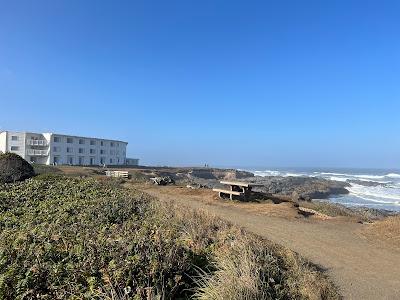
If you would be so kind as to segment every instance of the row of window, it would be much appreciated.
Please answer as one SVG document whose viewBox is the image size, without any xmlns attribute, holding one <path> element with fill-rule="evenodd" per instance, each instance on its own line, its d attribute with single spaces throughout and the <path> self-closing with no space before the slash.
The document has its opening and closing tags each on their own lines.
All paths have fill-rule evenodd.
<svg viewBox="0 0 400 300">
<path fill-rule="evenodd" d="M 53 141 L 57 143 L 62 142 L 62 138 L 60 137 L 54 136 L 53 139 Z M 74 142 L 74 138 L 70 137 L 67 137 L 66 139 L 66 143 L 73 144 Z M 85 141 L 87 140 L 79 138 L 78 140 L 78 144 L 83 145 L 87 142 Z M 110 146 L 113 147 L 119 147 L 119 143 L 117 142 L 110 142 Z M 92 146 L 96 146 L 98 141 L 94 140 L 90 140 L 89 143 Z M 106 141 L 100 141 L 100 146 L 106 146 Z"/>
<path fill-rule="evenodd" d="M 86 160 L 85 157 L 79 157 L 76 161 L 74 157 L 68 155 L 66 163 L 68 164 L 75 165 L 73 164 L 83 165 L 87 164 L 94 165 L 96 164 L 96 160 L 95 157 L 90 157 L 89 160 Z M 107 164 L 105 163 L 114 164 L 114 163 L 118 164 L 123 161 L 118 158 L 115 159 L 111 158 L 107 161 L 106 157 L 101 157 L 99 163 L 102 164 Z M 53 163 L 56 164 L 60 164 L 62 163 L 61 158 L 60 156 L 54 156 L 53 159 Z"/>
<path fill-rule="evenodd" d="M 120 151 L 118 150 L 110 150 L 109 153 L 111 155 L 120 155 Z M 61 147 L 57 146 L 53 146 L 53 152 L 61 152 Z M 74 148 L 70 147 L 67 147 L 66 150 L 67 153 L 72 153 L 74 152 Z M 84 148 L 78 148 L 78 153 L 80 154 L 84 154 L 86 149 Z M 107 151 L 103 149 L 102 148 L 99 152 L 103 155 L 107 155 Z M 89 153 L 92 154 L 96 154 L 96 149 L 89 149 Z M 125 155 L 125 151 L 122 151 L 123 155 Z"/>
</svg>

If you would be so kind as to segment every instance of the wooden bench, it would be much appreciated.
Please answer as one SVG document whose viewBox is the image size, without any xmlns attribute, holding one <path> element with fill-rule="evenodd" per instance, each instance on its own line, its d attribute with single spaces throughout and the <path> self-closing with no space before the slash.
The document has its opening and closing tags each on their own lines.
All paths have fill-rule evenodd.
<svg viewBox="0 0 400 300">
<path fill-rule="evenodd" d="M 239 196 L 241 199 L 246 200 L 250 197 L 252 187 L 250 184 L 242 182 L 226 181 L 220 181 L 221 184 L 229 185 L 230 186 L 230 190 L 218 189 L 213 189 L 213 191 L 215 191 L 219 193 L 219 197 L 221 197 L 221 198 L 225 195 L 229 195 L 229 199 L 233 200 L 233 196 Z"/>
<path fill-rule="evenodd" d="M 111 177 L 115 177 L 128 178 L 129 176 L 129 175 L 128 171 L 106 171 L 105 170 L 106 176 Z"/>
</svg>

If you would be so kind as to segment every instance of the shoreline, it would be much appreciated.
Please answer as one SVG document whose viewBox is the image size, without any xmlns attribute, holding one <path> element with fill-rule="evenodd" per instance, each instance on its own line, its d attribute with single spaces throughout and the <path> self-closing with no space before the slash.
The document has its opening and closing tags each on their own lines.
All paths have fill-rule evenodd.
<svg viewBox="0 0 400 300">
<path fill-rule="evenodd" d="M 302 200 L 321 201 L 357 212 L 363 212 L 368 211 L 372 215 L 376 215 L 381 217 L 400 214 L 399 211 L 363 206 L 347 206 L 330 200 L 331 198 L 349 195 L 349 191 L 346 188 L 350 183 L 331 180 L 322 178 L 299 176 L 257 176 L 252 172 L 239 169 L 192 167 L 144 166 L 117 167 L 113 166 L 106 168 L 97 167 L 65 166 L 58 167 L 67 173 L 84 175 L 87 174 L 103 174 L 105 169 L 128 170 L 132 177 L 138 180 L 148 180 L 152 177 L 163 176 L 170 176 L 175 182 L 180 182 L 184 185 L 193 185 L 193 187 L 208 188 L 221 187 L 218 181 L 229 179 L 264 184 L 265 188 L 255 188 L 254 191 L 284 198 L 287 201 L 300 201 Z"/>
</svg>

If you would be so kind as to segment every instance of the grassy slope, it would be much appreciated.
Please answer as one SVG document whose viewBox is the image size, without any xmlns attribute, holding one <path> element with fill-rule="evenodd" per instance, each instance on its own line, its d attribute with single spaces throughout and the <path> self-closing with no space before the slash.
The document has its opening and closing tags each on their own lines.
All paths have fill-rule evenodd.
<svg viewBox="0 0 400 300">
<path fill-rule="evenodd" d="M 71 178 L 45 175 L 19 183 L 0 186 L 0 299 L 24 299 L 35 298 L 46 299 L 85 298 L 114 299 L 167 298 L 187 298 L 191 296 L 201 299 L 334 299 L 339 297 L 331 282 L 315 268 L 289 250 L 270 243 L 216 218 L 194 211 L 182 211 L 172 203 L 168 206 L 141 193 L 122 189 L 117 181 Z"/>
</svg>

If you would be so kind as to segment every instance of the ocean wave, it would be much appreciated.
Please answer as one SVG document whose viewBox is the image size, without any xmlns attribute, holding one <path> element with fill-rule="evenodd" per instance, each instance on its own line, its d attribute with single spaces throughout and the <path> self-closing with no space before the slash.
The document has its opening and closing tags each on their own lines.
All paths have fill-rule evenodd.
<svg viewBox="0 0 400 300">
<path fill-rule="evenodd" d="M 338 181 L 345 182 L 349 179 L 347 178 L 340 177 L 334 176 L 330 176 L 329 179 L 334 181 Z"/>
<path fill-rule="evenodd" d="M 312 172 L 315 174 L 327 175 L 340 176 L 351 176 L 353 175 L 341 173 L 324 172 Z"/>
<path fill-rule="evenodd" d="M 304 176 L 308 176 L 307 174 L 301 173 L 286 172 L 282 171 L 270 170 L 265 170 L 263 171 L 253 171 L 254 174 L 260 176 L 266 177 L 267 176 L 279 176 L 288 177 L 292 176 L 293 177 Z"/>
<path fill-rule="evenodd" d="M 394 178 L 400 178 L 400 174 L 394 173 L 390 173 L 384 176 L 387 176 L 385 177 Z"/>
<path fill-rule="evenodd" d="M 365 179 L 384 179 L 385 175 L 351 175 L 351 176 L 362 179 L 364 178 Z"/>
<path fill-rule="evenodd" d="M 390 203 L 400 204 L 400 188 L 390 188 L 379 186 L 368 187 L 360 185 L 354 184 L 347 188 L 350 193 L 366 200 L 380 202 L 391 204 Z"/>
<path fill-rule="evenodd" d="M 252 172 L 256 175 L 261 176 L 280 176 L 281 174 L 282 173 L 278 171 L 266 170 L 264 171 L 256 171 Z"/>
</svg>

